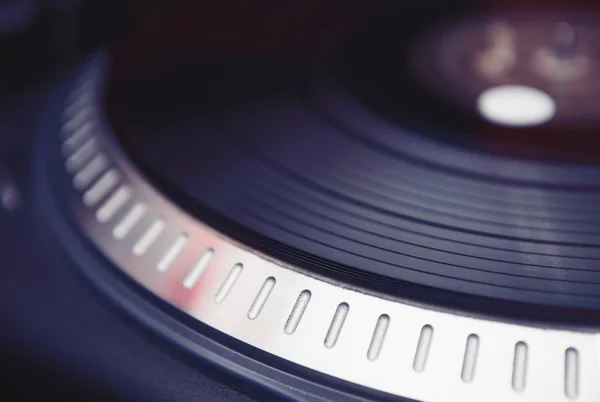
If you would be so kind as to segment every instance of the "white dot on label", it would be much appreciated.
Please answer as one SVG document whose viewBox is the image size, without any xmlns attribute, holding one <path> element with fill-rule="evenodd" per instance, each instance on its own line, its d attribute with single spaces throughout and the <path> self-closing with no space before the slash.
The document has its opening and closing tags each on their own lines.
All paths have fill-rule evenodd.
<svg viewBox="0 0 600 402">
<path fill-rule="evenodd" d="M 543 91 L 532 87 L 519 85 L 504 85 L 489 88 L 480 94 L 477 100 L 477 107 L 479 112 L 484 118 L 493 123 L 500 125 L 516 127 L 526 127 L 540 125 L 550 120 L 554 117 L 556 110 L 556 105 L 554 100 L 550 95 Z"/>
</svg>

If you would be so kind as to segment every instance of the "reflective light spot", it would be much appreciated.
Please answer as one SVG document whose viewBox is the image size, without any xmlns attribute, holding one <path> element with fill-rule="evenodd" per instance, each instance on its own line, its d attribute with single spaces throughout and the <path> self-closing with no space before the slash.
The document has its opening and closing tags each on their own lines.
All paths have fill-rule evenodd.
<svg viewBox="0 0 600 402">
<path fill-rule="evenodd" d="M 16 188 L 11 185 L 7 185 L 6 187 L 2 188 L 0 186 L 0 203 L 2 207 L 8 211 L 13 211 L 19 206 L 20 202 L 20 194 Z"/>
<path fill-rule="evenodd" d="M 532 87 L 517 85 L 504 85 L 490 88 L 481 93 L 477 101 L 477 108 L 480 114 L 486 119 L 493 123 L 500 125 L 516 127 L 525 127 L 539 125 L 551 120 L 555 114 L 556 110 L 556 106 L 555 102 L 551 96 L 545 92 Z"/>
</svg>

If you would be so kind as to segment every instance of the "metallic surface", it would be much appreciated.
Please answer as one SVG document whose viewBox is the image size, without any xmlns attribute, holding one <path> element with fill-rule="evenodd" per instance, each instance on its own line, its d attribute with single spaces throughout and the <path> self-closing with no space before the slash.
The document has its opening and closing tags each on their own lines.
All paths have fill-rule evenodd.
<svg viewBox="0 0 600 402">
<path fill-rule="evenodd" d="M 103 254 L 124 272 L 155 295 L 192 317 L 251 346 L 319 372 L 386 393 L 427 401 L 457 400 L 466 401 L 597 401 L 600 396 L 600 334 L 520 325 L 440 311 L 370 294 L 316 277 L 296 267 L 289 266 L 252 251 L 205 226 L 157 192 L 129 161 L 116 142 L 99 103 L 105 73 L 93 64 L 77 83 L 65 107 L 62 142 L 79 145 L 64 147 L 66 169 L 74 181 L 69 199 L 74 219 L 81 230 Z M 119 182 L 100 196 L 97 185 L 108 171 Z M 81 165 L 72 160 L 90 140 L 96 145 Z M 97 155 L 108 158 L 102 169 L 90 169 L 88 163 L 97 164 Z M 86 173 L 97 170 L 89 180 Z M 144 242 L 143 253 L 137 246 Z"/>
</svg>

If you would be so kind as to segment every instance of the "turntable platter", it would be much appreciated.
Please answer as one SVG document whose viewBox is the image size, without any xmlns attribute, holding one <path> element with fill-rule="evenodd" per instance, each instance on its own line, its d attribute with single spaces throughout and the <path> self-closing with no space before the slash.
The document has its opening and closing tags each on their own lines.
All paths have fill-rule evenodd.
<svg viewBox="0 0 600 402">
<path fill-rule="evenodd" d="M 502 6 L 407 7 L 397 2 L 376 1 L 361 6 L 307 1 L 272 7 L 248 7 L 234 17 L 227 6 L 208 7 L 179 3 L 158 8 L 108 50 L 98 52 L 56 96 L 40 136 L 36 158 L 36 183 L 41 209 L 60 243 L 88 279 L 123 310 L 185 352 L 283 398 L 318 400 L 461 400 L 594 401 L 599 393 L 600 219 L 600 171 L 595 102 L 598 59 L 596 13 L 573 10 L 551 13 L 509 2 Z"/>
</svg>

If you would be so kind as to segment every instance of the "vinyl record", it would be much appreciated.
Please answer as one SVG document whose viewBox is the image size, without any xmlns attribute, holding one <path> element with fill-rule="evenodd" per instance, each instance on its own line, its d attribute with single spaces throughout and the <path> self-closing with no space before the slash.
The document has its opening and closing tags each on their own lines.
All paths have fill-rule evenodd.
<svg viewBox="0 0 600 402">
<path fill-rule="evenodd" d="M 595 98 L 600 94 L 597 13 L 497 10 L 448 7 L 405 7 L 385 2 L 343 9 L 309 3 L 296 6 L 297 17 L 286 35 L 275 35 L 287 8 L 264 16 L 259 29 L 236 20 L 221 28 L 178 25 L 156 44 L 147 30 L 132 36 L 116 51 L 108 99 L 109 115 L 123 144 L 137 163 L 170 194 L 207 221 L 219 221 L 228 234 L 288 260 L 308 265 L 316 270 L 402 295 L 423 295 L 433 300 L 462 300 L 462 295 L 554 306 L 593 309 L 598 307 L 600 242 L 598 113 Z M 521 90 L 528 108 L 527 97 L 534 90 L 550 101 L 539 121 L 510 123 L 511 116 L 486 116 L 480 104 L 487 90 Z M 514 60 L 506 61 L 505 71 L 484 71 L 485 60 L 514 49 Z M 577 32 L 577 43 L 561 45 L 560 28 Z M 568 67 L 541 71 L 544 57 Z M 162 14 L 160 21 L 168 28 L 171 20 Z"/>
</svg>

